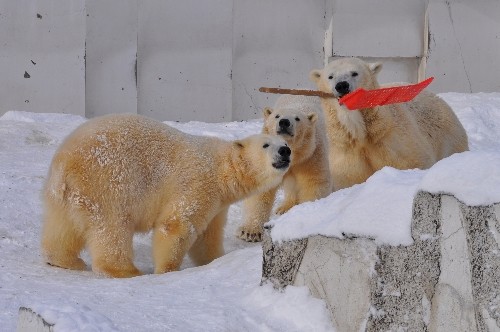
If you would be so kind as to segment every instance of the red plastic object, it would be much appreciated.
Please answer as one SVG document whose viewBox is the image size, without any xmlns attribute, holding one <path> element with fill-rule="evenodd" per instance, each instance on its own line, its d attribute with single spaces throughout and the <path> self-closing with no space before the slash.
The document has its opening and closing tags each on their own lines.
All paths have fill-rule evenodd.
<svg viewBox="0 0 500 332">
<path fill-rule="evenodd" d="M 350 110 L 354 110 L 390 104 L 406 102 L 411 100 L 421 92 L 426 87 L 431 83 L 434 77 L 431 77 L 417 84 L 402 86 L 389 87 L 371 90 L 366 90 L 361 88 L 340 98 L 339 103 L 345 105 Z"/>
</svg>

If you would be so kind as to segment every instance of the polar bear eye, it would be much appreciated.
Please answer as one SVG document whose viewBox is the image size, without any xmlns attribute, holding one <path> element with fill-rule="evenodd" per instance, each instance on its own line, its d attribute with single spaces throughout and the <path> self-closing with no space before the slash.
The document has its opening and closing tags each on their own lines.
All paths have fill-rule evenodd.
<svg viewBox="0 0 500 332">
<path fill-rule="evenodd" d="M 275 118 L 280 118 L 280 115 L 276 115 Z"/>
<path fill-rule="evenodd" d="M 354 77 L 358 76 L 358 73 L 356 72 L 352 72 L 351 76 L 352 74 L 352 77 Z"/>
<path fill-rule="evenodd" d="M 295 118 L 296 121 L 300 121 L 300 118 L 298 117 Z"/>
<path fill-rule="evenodd" d="M 333 79 L 333 75 L 331 75 L 327 78 L 331 80 Z"/>
<path fill-rule="evenodd" d="M 269 143 L 268 145 L 267 143 L 263 145 L 263 148 L 268 148 L 269 147 Z"/>
</svg>

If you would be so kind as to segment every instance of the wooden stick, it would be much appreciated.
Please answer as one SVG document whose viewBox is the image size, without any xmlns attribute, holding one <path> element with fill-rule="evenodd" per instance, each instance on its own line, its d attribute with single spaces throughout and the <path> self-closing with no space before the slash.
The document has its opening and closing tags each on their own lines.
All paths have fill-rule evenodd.
<svg viewBox="0 0 500 332">
<path fill-rule="evenodd" d="M 309 96 L 316 96 L 324 98 L 334 98 L 334 95 L 332 94 L 320 91 L 310 90 L 291 89 L 273 88 L 265 87 L 261 87 L 259 90 L 260 92 L 278 94 L 302 95 Z"/>
</svg>

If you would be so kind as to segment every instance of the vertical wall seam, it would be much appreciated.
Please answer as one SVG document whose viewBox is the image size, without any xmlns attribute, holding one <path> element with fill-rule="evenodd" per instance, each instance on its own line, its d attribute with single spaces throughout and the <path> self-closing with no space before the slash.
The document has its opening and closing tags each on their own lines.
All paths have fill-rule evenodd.
<svg viewBox="0 0 500 332">
<path fill-rule="evenodd" d="M 135 82 L 136 102 L 136 114 L 139 114 L 139 95 L 138 74 L 138 67 L 139 45 L 139 1 L 135 0 L 136 6 L 136 46 L 135 67 L 134 71 L 135 77 Z"/>
</svg>

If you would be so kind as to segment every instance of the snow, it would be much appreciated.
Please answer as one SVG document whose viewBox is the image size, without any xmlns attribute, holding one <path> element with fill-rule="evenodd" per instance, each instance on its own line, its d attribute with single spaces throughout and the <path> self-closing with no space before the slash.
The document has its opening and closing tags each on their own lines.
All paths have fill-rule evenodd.
<svg viewBox="0 0 500 332">
<path fill-rule="evenodd" d="M 225 236 L 226 255 L 206 266 L 196 267 L 186 258 L 180 271 L 159 275 L 152 274 L 151 235 L 139 235 L 134 238 L 135 265 L 147 275 L 129 279 L 111 279 L 100 277 L 90 271 L 70 271 L 47 266 L 42 261 L 39 248 L 42 209 L 39 194 L 52 156 L 63 138 L 86 119 L 78 116 L 63 114 L 44 114 L 10 111 L 0 118 L 0 331 L 15 331 L 19 306 L 30 307 L 56 326 L 56 331 L 327 331 L 333 331 L 325 303 L 312 297 L 305 287 L 290 287 L 280 292 L 268 285 L 260 286 L 262 255 L 260 244 L 242 242 L 233 235 L 241 222 L 241 204 L 231 206 Z M 397 170 L 387 167 L 376 173 L 364 183 L 336 192 L 321 200 L 296 206 L 283 216 L 273 216 L 273 238 L 283 240 L 317 234 L 342 237 L 354 234 L 370 237 L 381 243 L 406 245 L 411 243 L 410 226 L 412 199 L 417 190 L 450 193 L 470 205 L 498 203 L 500 195 L 500 93 L 457 94 L 440 94 L 454 109 L 468 133 L 471 151 L 455 155 L 441 161 L 429 170 Z M 182 123 L 166 122 L 190 134 L 214 136 L 226 139 L 236 139 L 260 132 L 263 121 L 252 121 L 212 124 L 197 122 Z M 82 257 L 89 264 L 88 253 Z"/>
<path fill-rule="evenodd" d="M 290 212 L 275 219 L 270 222 L 273 226 L 271 233 L 273 240 L 278 242 L 298 238 L 302 238 L 316 234 L 341 238 L 352 235 L 360 235 L 374 239 L 379 243 L 394 245 L 402 244 L 408 245 L 413 242 L 410 231 L 412 201 L 425 170 L 397 170 L 386 166 L 368 179 L 365 183 L 335 192 L 323 199 L 313 202 L 307 202 L 292 208 Z"/>
<path fill-rule="evenodd" d="M 451 194 L 461 201 L 468 205 L 473 206 L 489 205 L 500 202 L 500 150 L 496 152 L 480 151 L 468 152 L 456 154 L 438 162 L 426 173 L 420 185 L 420 189 L 433 193 L 442 193 Z"/>
</svg>

